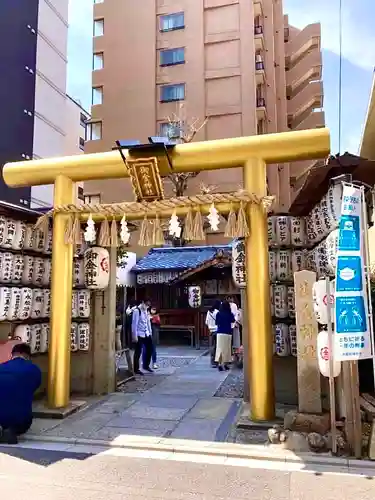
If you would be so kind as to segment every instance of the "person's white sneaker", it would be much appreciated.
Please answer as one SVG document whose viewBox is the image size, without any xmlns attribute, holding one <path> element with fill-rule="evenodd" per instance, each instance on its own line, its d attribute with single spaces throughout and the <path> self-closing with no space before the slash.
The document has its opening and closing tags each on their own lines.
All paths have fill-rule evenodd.
<svg viewBox="0 0 375 500">
<path fill-rule="evenodd" d="M 153 367 L 153 369 L 158 369 L 159 368 L 157 364 L 154 364 Z"/>
</svg>

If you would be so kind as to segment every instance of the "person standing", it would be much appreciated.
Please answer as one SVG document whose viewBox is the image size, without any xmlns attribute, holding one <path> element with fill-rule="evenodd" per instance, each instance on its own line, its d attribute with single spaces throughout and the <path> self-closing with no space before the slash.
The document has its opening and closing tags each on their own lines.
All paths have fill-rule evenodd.
<svg viewBox="0 0 375 500">
<path fill-rule="evenodd" d="M 238 316 L 238 312 L 239 310 L 237 305 L 233 296 L 229 296 L 231 297 L 228 297 L 228 303 L 229 301 L 231 311 L 235 319 L 235 321 L 233 327 L 232 345 L 234 351 L 240 348 L 241 344 L 240 329 L 238 321 L 237 323 Z"/>
<path fill-rule="evenodd" d="M 229 370 L 228 364 L 232 361 L 232 337 L 233 325 L 235 322 L 235 318 L 231 310 L 230 303 L 227 301 L 223 301 L 219 311 L 216 316 L 217 333 L 216 336 L 216 351 L 215 360 L 218 364 L 218 371 Z"/>
<path fill-rule="evenodd" d="M 217 363 L 215 362 L 216 350 L 216 337 L 217 329 L 216 320 L 216 316 L 220 308 L 221 302 L 217 299 L 207 313 L 205 323 L 209 331 L 211 342 L 211 349 L 210 354 L 211 362 L 211 366 L 217 368 Z"/>
<path fill-rule="evenodd" d="M 158 369 L 157 360 L 156 346 L 159 341 L 159 332 L 161 323 L 160 316 L 157 312 L 156 307 L 151 307 L 150 312 L 150 318 L 152 334 L 152 352 L 151 357 L 152 359 L 153 369 Z M 147 365 L 146 364 L 145 356 L 146 354 L 146 350 L 143 346 L 142 356 L 143 360 L 143 366 Z"/>
<path fill-rule="evenodd" d="M 144 371 L 153 372 L 150 365 L 152 354 L 152 331 L 149 313 L 147 313 L 151 303 L 147 300 L 143 300 L 132 312 L 132 339 L 135 344 L 134 356 L 133 360 L 134 374 L 143 375 L 143 373 L 139 367 L 139 363 L 143 347 L 145 350 L 145 354 L 143 366 Z"/>
</svg>

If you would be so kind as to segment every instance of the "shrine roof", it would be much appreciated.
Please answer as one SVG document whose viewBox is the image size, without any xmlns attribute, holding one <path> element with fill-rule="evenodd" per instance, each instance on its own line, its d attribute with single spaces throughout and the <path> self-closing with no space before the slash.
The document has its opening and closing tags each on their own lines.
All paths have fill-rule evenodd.
<svg viewBox="0 0 375 500">
<path fill-rule="evenodd" d="M 161 270 L 180 270 L 182 271 L 196 267 L 209 260 L 214 258 L 219 250 L 231 250 L 231 244 L 227 245 L 203 246 L 179 247 L 174 247 L 152 248 L 145 257 L 141 258 L 133 269 L 136 273 Z"/>
</svg>

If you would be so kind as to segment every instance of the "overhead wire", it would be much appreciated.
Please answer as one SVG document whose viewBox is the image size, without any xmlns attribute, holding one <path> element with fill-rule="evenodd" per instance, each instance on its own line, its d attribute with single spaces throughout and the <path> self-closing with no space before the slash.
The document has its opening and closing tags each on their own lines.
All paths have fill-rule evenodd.
<svg viewBox="0 0 375 500">
<path fill-rule="evenodd" d="M 342 127 L 342 59 L 343 61 L 342 51 L 342 0 L 339 0 L 339 69 L 338 92 L 338 138 L 339 154 L 341 154 L 341 149 Z"/>
</svg>

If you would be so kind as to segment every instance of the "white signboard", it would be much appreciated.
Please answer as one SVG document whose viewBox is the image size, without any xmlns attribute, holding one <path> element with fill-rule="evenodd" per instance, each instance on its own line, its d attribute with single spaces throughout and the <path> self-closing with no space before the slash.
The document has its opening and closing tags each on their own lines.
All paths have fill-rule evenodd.
<svg viewBox="0 0 375 500">
<path fill-rule="evenodd" d="M 371 357 L 371 341 L 369 325 L 367 288 L 365 277 L 365 264 L 364 231 L 363 209 L 363 196 L 362 189 L 351 185 L 344 185 L 339 230 L 336 275 L 335 300 L 335 336 L 334 355 L 335 361 L 341 361 L 365 359 Z"/>
</svg>

